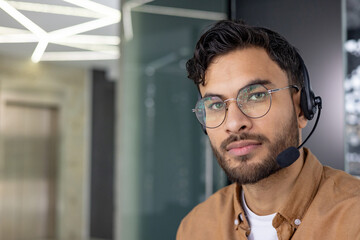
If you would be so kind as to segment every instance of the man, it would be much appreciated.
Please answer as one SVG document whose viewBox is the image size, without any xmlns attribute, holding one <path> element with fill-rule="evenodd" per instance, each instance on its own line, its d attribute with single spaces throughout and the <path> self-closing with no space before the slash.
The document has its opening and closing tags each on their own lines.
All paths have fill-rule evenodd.
<svg viewBox="0 0 360 240">
<path fill-rule="evenodd" d="M 205 201 L 197 206 L 184 218 L 179 227 L 177 235 L 177 240 L 189 240 L 274 239 L 317 239 L 350 239 L 360 239 L 360 180 L 341 171 L 323 166 L 308 149 L 302 147 L 290 166 L 280 166 L 277 160 L 278 155 L 290 147 L 298 147 L 302 141 L 301 130 L 306 126 L 309 119 L 300 105 L 305 76 L 304 71 L 305 66 L 295 48 L 278 34 L 268 29 L 250 26 L 238 21 L 220 21 L 202 36 L 196 46 L 194 57 L 187 62 L 188 75 L 198 87 L 201 97 L 194 110 L 200 122 L 206 130 L 219 164 L 234 183 L 218 191 Z"/>
</svg>

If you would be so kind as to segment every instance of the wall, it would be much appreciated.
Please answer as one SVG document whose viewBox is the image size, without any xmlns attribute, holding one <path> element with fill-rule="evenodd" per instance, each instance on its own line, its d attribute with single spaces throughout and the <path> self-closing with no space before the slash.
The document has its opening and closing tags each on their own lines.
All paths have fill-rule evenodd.
<svg viewBox="0 0 360 240">
<path fill-rule="evenodd" d="M 57 210 L 57 227 L 56 232 L 59 240 L 76 240 L 85 239 L 87 230 L 86 208 L 87 189 L 88 149 L 88 129 L 89 103 L 87 74 L 86 70 L 50 64 L 34 64 L 28 61 L 12 58 L 8 57 L 0 57 L 0 96 L 2 97 L 11 95 L 24 97 L 30 102 L 34 101 L 37 103 L 56 106 L 59 110 L 60 114 L 60 129 L 59 162 L 57 176 L 58 186 L 56 212 Z"/>
<path fill-rule="evenodd" d="M 185 66 L 186 60 L 190 58 L 200 33 L 216 19 L 225 19 L 226 1 L 210 0 L 186 0 L 178 1 L 166 0 L 152 2 L 131 11 L 131 18 L 123 17 L 124 34 L 133 29 L 133 38 L 127 38 L 126 34 L 122 35 L 121 48 L 120 80 L 117 86 L 116 115 L 117 119 L 116 164 L 116 206 L 115 239 L 129 240 L 175 239 L 176 232 L 182 218 L 197 204 L 202 201 L 213 191 L 225 181 L 224 175 L 219 176 L 219 168 L 214 159 L 205 157 L 205 136 L 192 111 L 197 99 L 197 91 L 195 85 L 187 77 Z M 122 1 L 124 13 L 128 13 L 134 1 Z"/>
<path fill-rule="evenodd" d="M 314 134 L 305 145 L 311 149 L 323 164 L 339 169 L 344 169 L 344 104 L 343 83 L 344 75 L 343 40 L 342 11 L 342 1 L 336 0 L 320 0 L 316 1 L 308 0 L 299 1 L 277 0 L 270 1 L 264 0 L 251 1 L 247 0 L 233 0 L 232 4 L 236 9 L 234 17 L 242 19 L 248 23 L 254 25 L 264 26 L 276 31 L 283 35 L 292 44 L 298 48 L 307 66 L 309 72 L 312 87 L 316 95 L 321 95 L 323 102 L 323 108 L 319 124 Z M 303 136 L 306 137 L 314 121 L 314 119 L 303 132 Z"/>
</svg>

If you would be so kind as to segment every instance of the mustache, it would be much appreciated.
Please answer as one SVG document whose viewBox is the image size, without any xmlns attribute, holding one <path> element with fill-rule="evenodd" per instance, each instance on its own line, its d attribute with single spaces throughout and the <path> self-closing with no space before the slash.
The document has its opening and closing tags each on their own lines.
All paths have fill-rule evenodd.
<svg viewBox="0 0 360 240">
<path fill-rule="evenodd" d="M 243 140 L 253 140 L 257 141 L 261 143 L 266 143 L 270 142 L 268 138 L 265 136 L 261 134 L 256 134 L 244 133 L 240 133 L 242 134 L 234 135 L 236 134 L 231 135 L 221 143 L 220 148 L 222 151 L 226 151 L 226 146 L 233 142 Z"/>
</svg>

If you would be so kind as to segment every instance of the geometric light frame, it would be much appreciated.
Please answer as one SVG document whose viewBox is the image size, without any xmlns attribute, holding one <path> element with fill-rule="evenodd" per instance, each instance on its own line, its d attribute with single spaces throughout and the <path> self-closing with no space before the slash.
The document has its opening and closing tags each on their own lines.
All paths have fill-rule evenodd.
<svg viewBox="0 0 360 240">
<path fill-rule="evenodd" d="M 0 8 L 26 28 L 27 30 L 2 27 L 0 27 L 0 43 L 24 43 L 35 42 L 37 45 L 30 59 L 34 62 L 44 61 L 91 60 L 100 60 L 115 59 L 119 58 L 118 46 L 121 39 L 117 36 L 102 36 L 81 34 L 86 32 L 119 23 L 121 19 L 121 14 L 119 10 L 88 0 L 62 0 L 77 7 L 69 7 L 47 4 L 13 1 L 0 0 Z M 49 14 L 57 14 L 94 18 L 86 22 L 47 32 L 19 11 L 24 11 L 41 12 L 45 12 Z M 71 47 L 79 49 L 79 51 L 63 52 L 45 52 L 49 43 Z"/>
</svg>

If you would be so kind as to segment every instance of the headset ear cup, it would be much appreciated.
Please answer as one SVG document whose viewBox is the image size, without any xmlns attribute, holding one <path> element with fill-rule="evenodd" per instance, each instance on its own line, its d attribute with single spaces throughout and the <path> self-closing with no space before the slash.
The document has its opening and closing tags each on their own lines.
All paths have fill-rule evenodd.
<svg viewBox="0 0 360 240">
<path fill-rule="evenodd" d="M 309 119 L 309 114 L 307 106 L 307 101 L 306 92 L 303 87 L 301 90 L 300 101 L 300 106 L 303 112 L 306 119 Z"/>
<path fill-rule="evenodd" d="M 300 101 L 300 105 L 305 117 L 309 120 L 312 120 L 316 112 L 316 108 L 315 101 L 314 102 L 315 97 L 314 93 L 310 90 L 308 91 L 307 92 L 304 86 L 301 91 Z"/>
</svg>

